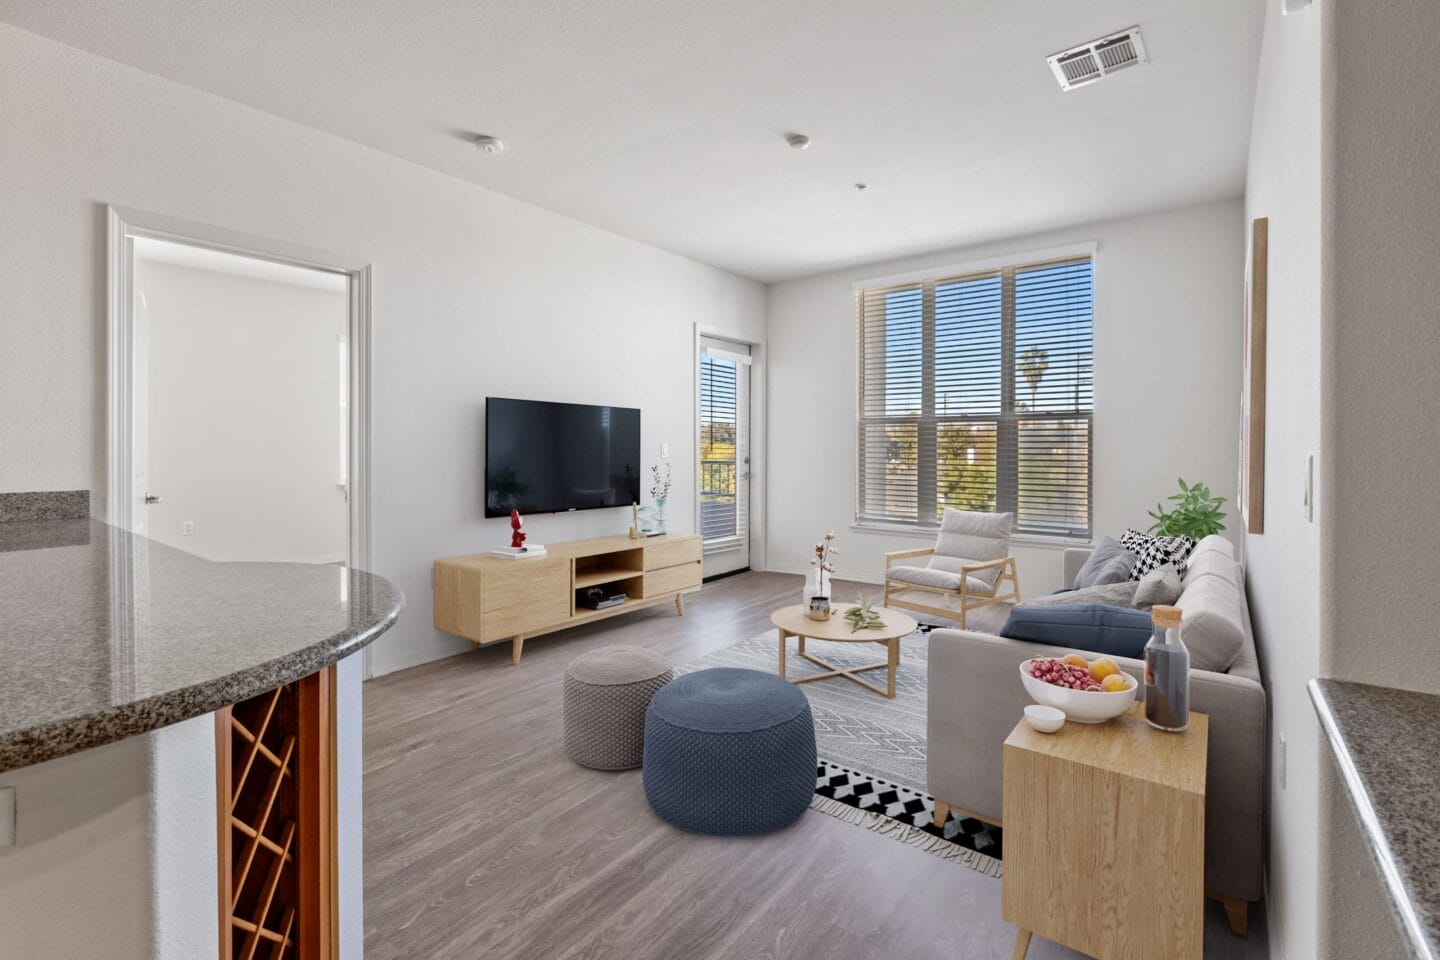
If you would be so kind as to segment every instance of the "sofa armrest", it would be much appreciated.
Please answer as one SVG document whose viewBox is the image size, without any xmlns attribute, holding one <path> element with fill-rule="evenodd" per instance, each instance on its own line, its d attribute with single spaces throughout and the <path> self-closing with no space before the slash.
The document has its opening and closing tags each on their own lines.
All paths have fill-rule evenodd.
<svg viewBox="0 0 1440 960">
<path fill-rule="evenodd" d="M 1084 564 L 1089 558 L 1092 552 L 1089 548 L 1065 548 L 1063 558 L 1063 573 L 1064 581 L 1063 586 L 1068 589 L 1074 587 L 1076 578 Z"/>
<path fill-rule="evenodd" d="M 1078 651 L 969 631 L 939 629 L 930 633 L 927 718 L 928 790 L 934 797 L 961 809 L 999 821 L 1003 813 L 1003 742 L 1030 702 L 1019 677 L 1019 664 L 1032 657 L 1061 656 Z M 1195 670 L 1191 676 L 1191 709 L 1209 716 L 1206 854 L 1206 887 L 1246 900 L 1260 899 L 1263 875 L 1262 810 L 1267 739 L 1265 694 L 1259 684 L 1246 678 Z M 1143 674 L 1142 661 L 1112 656 L 1119 667 L 1139 680 Z"/>
</svg>

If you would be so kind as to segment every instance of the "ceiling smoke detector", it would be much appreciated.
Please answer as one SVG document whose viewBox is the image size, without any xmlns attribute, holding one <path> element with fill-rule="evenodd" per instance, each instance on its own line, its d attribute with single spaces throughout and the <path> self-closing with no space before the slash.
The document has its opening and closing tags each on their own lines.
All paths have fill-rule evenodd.
<svg viewBox="0 0 1440 960">
<path fill-rule="evenodd" d="M 1138 25 L 1049 56 L 1047 61 L 1061 88 L 1066 91 L 1098 81 L 1113 73 L 1148 61 Z"/>
<path fill-rule="evenodd" d="M 808 148 L 811 142 L 810 137 L 800 133 L 791 133 L 786 136 L 786 142 L 791 148 L 802 151 Z"/>
<path fill-rule="evenodd" d="M 504 149 L 504 143 L 498 138 L 493 136 L 482 134 L 476 134 L 473 139 L 475 146 L 484 153 L 491 154 L 496 154 L 501 153 Z"/>
</svg>

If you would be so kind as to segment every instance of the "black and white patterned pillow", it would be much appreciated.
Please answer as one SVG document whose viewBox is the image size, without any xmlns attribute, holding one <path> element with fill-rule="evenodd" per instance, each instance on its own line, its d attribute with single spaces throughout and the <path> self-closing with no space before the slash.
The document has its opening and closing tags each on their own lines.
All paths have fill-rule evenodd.
<svg viewBox="0 0 1440 960">
<path fill-rule="evenodd" d="M 1187 537 L 1157 537 L 1128 528 L 1120 538 L 1120 546 L 1138 556 L 1130 575 L 1131 580 L 1139 581 L 1149 572 L 1169 563 L 1173 564 L 1180 577 L 1184 576 L 1189 556 L 1196 542 Z"/>
</svg>

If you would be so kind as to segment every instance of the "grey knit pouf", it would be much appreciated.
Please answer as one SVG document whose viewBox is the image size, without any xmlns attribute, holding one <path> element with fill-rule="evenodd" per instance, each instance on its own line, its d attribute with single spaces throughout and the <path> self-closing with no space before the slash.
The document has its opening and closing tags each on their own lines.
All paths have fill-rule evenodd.
<svg viewBox="0 0 1440 960">
<path fill-rule="evenodd" d="M 581 765 L 601 770 L 623 770 L 642 766 L 646 710 L 653 695 L 673 678 L 673 670 L 664 658 L 641 647 L 614 644 L 591 651 L 570 662 L 565 675 L 563 701 L 565 749 L 570 758 Z"/>
</svg>

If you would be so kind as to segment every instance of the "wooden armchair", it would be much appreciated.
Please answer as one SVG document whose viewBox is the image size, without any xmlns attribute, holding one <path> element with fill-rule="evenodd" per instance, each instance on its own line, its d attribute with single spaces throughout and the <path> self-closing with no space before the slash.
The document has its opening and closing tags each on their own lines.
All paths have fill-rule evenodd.
<svg viewBox="0 0 1440 960">
<path fill-rule="evenodd" d="M 999 602 L 1020 602 L 1017 562 L 1009 553 L 1011 513 L 988 514 L 946 509 L 935 547 L 885 553 L 884 606 L 903 608 L 955 621 L 964 629 L 968 611 Z M 926 557 L 926 563 L 907 562 L 920 560 Z"/>
</svg>

